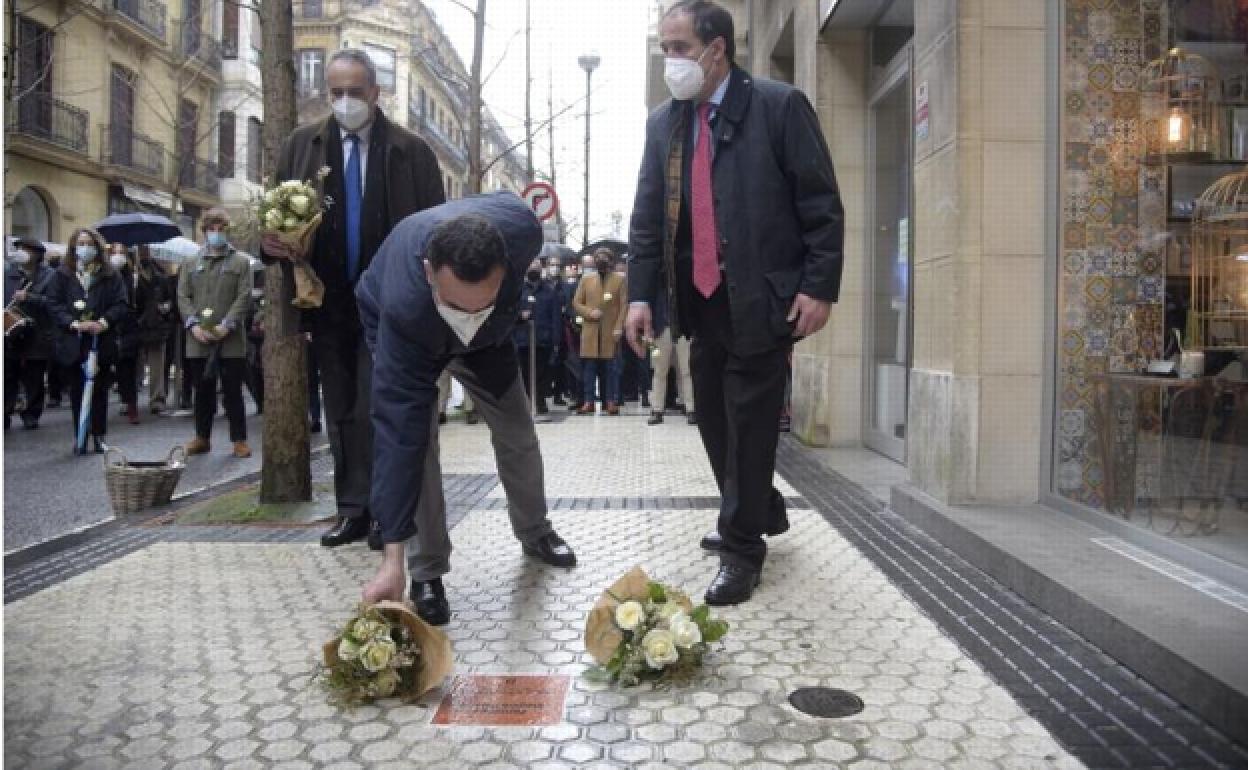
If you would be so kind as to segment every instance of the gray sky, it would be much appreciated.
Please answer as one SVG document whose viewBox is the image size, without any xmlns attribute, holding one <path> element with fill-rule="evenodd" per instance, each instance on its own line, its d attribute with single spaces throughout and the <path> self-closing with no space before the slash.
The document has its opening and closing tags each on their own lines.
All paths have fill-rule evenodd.
<svg viewBox="0 0 1248 770">
<path fill-rule="evenodd" d="M 533 124 L 546 119 L 548 86 L 553 85 L 554 111 L 576 101 L 576 105 L 555 121 L 556 186 L 565 219 L 576 220 L 568 235 L 569 245 L 580 245 L 583 218 L 585 73 L 578 65 L 578 55 L 595 51 L 602 59 L 592 78 L 590 239 L 612 235 L 614 211 L 622 216 L 618 236 L 625 238 L 644 138 L 646 39 L 652 0 L 531 0 L 532 32 Z M 524 138 L 525 88 L 524 46 L 525 0 L 488 0 L 483 75 L 499 65 L 483 88 L 485 101 L 514 142 Z M 425 0 L 469 68 L 472 59 L 473 27 L 471 14 L 449 0 Z M 544 127 L 535 136 L 534 163 L 539 172 L 549 169 L 549 145 Z M 476 0 L 462 0 L 475 9 Z M 517 156 L 524 162 L 523 146 Z"/>
</svg>

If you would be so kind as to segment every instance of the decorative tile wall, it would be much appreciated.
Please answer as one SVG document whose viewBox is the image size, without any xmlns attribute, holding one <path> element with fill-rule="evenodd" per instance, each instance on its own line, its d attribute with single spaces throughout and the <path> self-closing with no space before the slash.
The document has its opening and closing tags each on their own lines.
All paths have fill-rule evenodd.
<svg viewBox="0 0 1248 770">
<path fill-rule="evenodd" d="M 1140 98 L 1139 77 L 1147 63 L 1162 53 L 1165 0 L 1065 0 L 1062 121 L 1061 247 L 1058 320 L 1056 487 L 1063 496 L 1098 507 L 1104 504 L 1105 484 L 1097 427 L 1094 381 L 1099 374 L 1139 371 L 1160 352 L 1165 261 L 1162 248 L 1165 225 L 1163 169 L 1142 165 L 1146 136 L 1156 135 L 1158 121 L 1151 105 Z M 1129 449 L 1143 454 L 1149 450 L 1143 445 Z"/>
</svg>

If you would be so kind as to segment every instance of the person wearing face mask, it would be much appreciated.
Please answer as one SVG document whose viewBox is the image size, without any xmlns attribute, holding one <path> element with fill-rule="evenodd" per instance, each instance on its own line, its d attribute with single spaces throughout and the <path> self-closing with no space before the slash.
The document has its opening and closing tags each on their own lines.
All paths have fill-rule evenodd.
<svg viewBox="0 0 1248 770">
<path fill-rule="evenodd" d="M 109 248 L 109 264 L 120 275 L 127 290 L 128 312 L 124 320 L 117 330 L 118 354 L 115 366 L 117 385 L 122 405 L 121 416 L 126 416 L 131 424 L 139 424 L 137 403 L 138 397 L 138 359 L 140 343 L 138 320 L 141 313 L 141 305 L 147 302 L 148 291 L 146 286 L 140 287 L 137 273 L 132 267 L 127 247 L 123 244 L 115 242 Z"/>
<path fill-rule="evenodd" d="M 444 202 L 443 177 L 436 156 L 425 141 L 385 115 L 377 105 L 380 94 L 376 68 L 367 53 L 352 48 L 334 51 L 324 71 L 332 112 L 327 118 L 298 127 L 283 145 L 277 165 L 276 180 L 315 180 L 319 169 L 329 168 L 324 190 L 331 200 L 306 259 L 325 286 L 321 307 L 303 312 L 302 327 L 310 336 L 323 390 L 323 416 L 334 460 L 334 481 L 338 518 L 321 539 L 322 546 L 335 547 L 369 537 L 370 545 L 381 548 L 368 507 L 371 472 L 372 442 L 369 415 L 371 360 L 363 338 L 354 290 L 376 252 L 396 224 L 409 215 Z M 265 238 L 263 252 L 265 259 L 295 257 L 277 238 Z"/>
<path fill-rule="evenodd" d="M 451 610 L 441 578 L 450 570 L 450 551 L 438 456 L 437 380 L 444 369 L 449 369 L 472 397 L 491 434 L 499 477 L 506 491 L 512 530 L 527 556 L 556 567 L 572 567 L 577 561 L 572 549 L 554 531 L 547 514 L 540 446 L 521 379 L 512 334 L 526 303 L 521 301 L 526 270 L 542 246 L 542 229 L 530 209 L 514 193 L 502 192 L 456 200 L 404 220 L 387 240 L 357 288 L 362 321 L 375 360 L 373 414 L 375 438 L 371 507 L 380 524 L 385 547 L 381 567 L 364 589 L 365 601 L 402 600 L 406 591 L 405 558 L 411 581 L 410 596 L 421 618 L 434 625 L 447 623 Z"/>
<path fill-rule="evenodd" d="M 138 257 L 136 285 L 140 347 L 139 364 L 135 382 L 141 381 L 143 370 L 147 370 L 149 382 L 149 409 L 152 414 L 160 414 L 165 410 L 168 384 L 168 362 L 167 349 L 171 336 L 178 330 L 176 303 L 176 278 L 170 275 L 161 263 L 152 259 L 147 245 L 137 246 Z"/>
<path fill-rule="evenodd" d="M 247 375 L 246 358 L 246 319 L 251 299 L 252 279 L 250 259 L 231 247 L 227 231 L 231 220 L 224 209 L 214 207 L 203 214 L 201 224 L 205 237 L 205 245 L 199 255 L 183 263 L 180 270 L 177 296 L 180 314 L 186 321 L 185 346 L 188 376 L 194 384 L 195 437 L 185 446 L 187 455 L 207 454 L 211 447 L 210 439 L 217 405 L 218 379 L 220 383 L 234 457 L 250 458 L 242 390 Z"/>
<path fill-rule="evenodd" d="M 6 335 L 4 341 L 4 378 L 5 426 L 7 430 L 16 405 L 19 386 L 25 395 L 25 403 L 20 415 L 23 427 L 28 430 L 37 429 L 44 405 L 45 383 L 49 360 L 55 343 L 55 328 L 49 315 L 47 293 L 55 272 L 44 263 L 45 247 L 41 241 L 22 237 L 14 243 L 5 273 L 5 306 L 13 305 L 26 319 L 19 328 Z"/>
<path fill-rule="evenodd" d="M 108 262 L 105 240 L 94 230 L 82 228 L 72 234 L 67 245 L 67 253 L 49 285 L 48 304 L 58 332 L 54 356 L 63 380 L 69 386 L 72 412 L 71 427 L 76 437 L 86 378 L 83 366 L 93 348 L 97 351 L 97 367 L 90 405 L 90 431 L 94 452 L 105 452 L 104 437 L 107 432 L 108 399 L 118 353 L 117 328 L 125 322 L 129 309 L 126 288 L 121 276 Z M 75 445 L 76 452 L 85 454 L 86 448 Z"/>
<path fill-rule="evenodd" d="M 606 414 L 614 416 L 619 414 L 619 393 L 620 375 L 618 363 L 617 346 L 622 336 L 627 304 L 627 285 L 625 277 L 614 271 L 615 254 L 606 247 L 595 250 L 593 268 L 582 276 L 572 305 L 581 322 L 580 356 L 582 361 L 583 403 L 577 413 L 583 415 L 593 414 L 595 410 L 594 386 L 601 372 L 605 370 L 605 385 L 601 392 Z"/>
<path fill-rule="evenodd" d="M 537 387 L 536 410 L 538 414 L 547 414 L 549 410 L 546 402 L 551 378 L 550 371 L 557 359 L 559 336 L 562 329 L 560 302 L 556 289 L 544 278 L 540 260 L 534 260 L 525 275 L 519 323 L 516 328 L 513 337 L 518 352 L 523 384 L 529 396 L 534 398 L 530 388 L 534 374 Z M 531 356 L 529 321 L 533 321 L 533 345 L 535 352 Z M 535 373 L 530 373 L 530 358 L 535 358 Z"/>
<path fill-rule="evenodd" d="M 580 270 L 577 262 L 571 262 L 563 267 L 563 276 L 560 283 L 563 311 L 563 386 L 567 396 L 567 409 L 571 412 L 575 412 L 582 406 L 583 392 L 581 381 L 582 364 L 579 353 L 580 335 L 580 325 L 575 322 L 576 314 L 573 303 L 580 280 Z"/>
<path fill-rule="evenodd" d="M 640 353 L 654 334 L 651 306 L 660 292 L 665 293 L 672 338 L 691 334 L 690 366 L 697 406 L 697 426 L 722 498 L 717 529 L 703 538 L 702 547 L 720 552 L 720 568 L 704 597 L 711 606 L 748 601 L 760 579 L 767 548 L 762 536 L 780 534 L 789 528 L 782 498 L 773 486 L 778 423 L 784 400 L 786 360 L 795 340 L 820 331 L 839 292 L 843 260 L 844 214 L 833 167 L 816 115 L 804 93 L 787 84 L 752 76 L 735 64 L 735 36 L 731 14 L 710 0 L 680 0 L 666 10 L 659 23 L 660 46 L 665 53 L 665 79 L 673 97 L 650 114 L 631 222 L 629 281 L 633 298 L 627 325 L 629 343 Z M 679 180 L 680 190 L 668 190 L 669 180 Z"/>
</svg>

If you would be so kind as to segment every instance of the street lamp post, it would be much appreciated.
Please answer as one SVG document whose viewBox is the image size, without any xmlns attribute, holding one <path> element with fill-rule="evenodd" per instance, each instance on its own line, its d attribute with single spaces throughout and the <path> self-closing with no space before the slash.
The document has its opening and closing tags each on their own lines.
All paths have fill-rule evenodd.
<svg viewBox="0 0 1248 770">
<path fill-rule="evenodd" d="M 583 240 L 583 247 L 587 246 L 589 241 L 590 162 L 590 104 L 592 72 L 600 64 L 601 58 L 596 53 L 579 56 L 578 63 L 586 72 L 585 127 L 585 173 Z"/>
</svg>

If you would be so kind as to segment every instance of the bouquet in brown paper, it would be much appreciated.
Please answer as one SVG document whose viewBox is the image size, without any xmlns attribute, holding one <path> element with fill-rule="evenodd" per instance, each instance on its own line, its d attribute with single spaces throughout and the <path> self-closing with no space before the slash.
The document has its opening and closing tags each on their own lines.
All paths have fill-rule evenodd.
<svg viewBox="0 0 1248 770">
<path fill-rule="evenodd" d="M 620 578 L 601 595 L 588 616 L 585 631 L 585 646 L 598 665 L 588 673 L 591 677 L 625 686 L 635 686 L 644 681 L 686 681 L 696 672 L 711 644 L 722 638 L 728 631 L 728 623 L 711 617 L 707 605 L 694 606 L 684 592 L 650 579 L 638 565 Z"/>
<path fill-rule="evenodd" d="M 292 264 L 295 282 L 294 305 L 302 309 L 321 307 L 325 287 L 303 256 L 310 252 L 316 232 L 322 221 L 324 207 L 332 202 L 320 192 L 324 179 L 330 172 L 329 166 L 318 170 L 316 183 L 288 180 L 266 189 L 260 196 L 255 212 L 262 235 L 275 237 L 300 257 L 294 260 Z"/>
<path fill-rule="evenodd" d="M 444 633 L 426 624 L 407 604 L 383 600 L 373 605 L 362 604 L 337 636 L 324 644 L 322 678 L 334 701 L 350 706 L 390 696 L 411 702 L 441 684 L 452 668 L 453 660 L 450 642 Z"/>
</svg>

